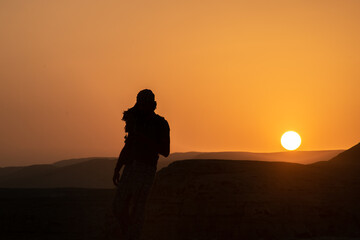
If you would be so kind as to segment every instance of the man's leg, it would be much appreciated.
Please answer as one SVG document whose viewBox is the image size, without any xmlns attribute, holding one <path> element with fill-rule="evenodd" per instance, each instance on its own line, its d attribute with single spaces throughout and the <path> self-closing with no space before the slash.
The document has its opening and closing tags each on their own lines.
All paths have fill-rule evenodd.
<svg viewBox="0 0 360 240">
<path fill-rule="evenodd" d="M 120 225 L 120 229 L 122 233 L 122 238 L 126 239 L 129 238 L 129 230 L 131 225 L 130 212 L 129 213 L 131 203 L 132 193 L 130 184 L 132 184 L 129 182 L 130 172 L 131 168 L 126 166 L 121 177 L 120 181 L 116 190 L 116 194 L 113 202 L 113 206 L 114 214 Z"/>
<path fill-rule="evenodd" d="M 120 225 L 120 229 L 122 234 L 124 237 L 129 235 L 129 231 L 131 223 L 130 222 L 130 218 L 129 211 L 131 196 L 127 196 L 124 192 L 121 192 L 117 189 L 116 195 L 114 199 L 113 206 L 114 214 Z"/>
<path fill-rule="evenodd" d="M 139 176 L 137 184 L 136 191 L 134 191 L 134 195 L 132 197 L 132 201 L 133 207 L 130 216 L 132 224 L 130 227 L 130 234 L 131 240 L 136 240 L 140 239 L 140 237 L 144 221 L 146 205 L 149 194 L 152 186 L 155 173 L 151 172 L 143 172 L 141 177 Z"/>
</svg>

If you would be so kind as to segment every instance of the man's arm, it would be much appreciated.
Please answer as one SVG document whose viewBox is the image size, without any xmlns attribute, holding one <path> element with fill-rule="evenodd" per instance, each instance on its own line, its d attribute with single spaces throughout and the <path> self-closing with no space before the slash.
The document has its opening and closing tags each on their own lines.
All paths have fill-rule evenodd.
<svg viewBox="0 0 360 240">
<path fill-rule="evenodd" d="M 168 157 L 170 153 L 170 130 L 168 122 L 165 119 L 164 124 L 164 125 L 161 130 L 161 134 L 160 141 L 158 147 L 158 152 L 165 157 Z"/>
<path fill-rule="evenodd" d="M 125 144 L 119 155 L 116 166 L 114 170 L 115 171 L 119 172 L 124 164 L 125 162 L 125 156 L 128 149 L 126 148 L 128 148 L 128 144 Z"/>
<path fill-rule="evenodd" d="M 125 140 L 125 143 L 125 144 L 119 155 L 116 166 L 115 166 L 113 178 L 113 182 L 117 187 L 119 180 L 120 182 L 120 175 L 119 173 L 121 169 L 125 162 L 129 148 L 129 143 L 128 145 Z"/>
</svg>

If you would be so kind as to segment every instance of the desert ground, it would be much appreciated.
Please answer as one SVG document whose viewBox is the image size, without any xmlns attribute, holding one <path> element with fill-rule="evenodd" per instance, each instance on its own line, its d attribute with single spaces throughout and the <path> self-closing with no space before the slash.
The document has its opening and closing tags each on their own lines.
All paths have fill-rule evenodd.
<svg viewBox="0 0 360 240">
<path fill-rule="evenodd" d="M 197 159 L 176 161 L 158 171 L 148 202 L 142 239 L 147 240 L 160 240 L 171 239 L 176 240 L 259 239 L 338 239 L 360 239 L 360 183 L 359 144 L 329 160 L 310 164 L 240 160 Z M 0 193 L 0 229 L 1 239 L 114 239 L 117 227 L 112 211 L 112 205 L 115 189 L 63 188 L 1 188 Z"/>
</svg>

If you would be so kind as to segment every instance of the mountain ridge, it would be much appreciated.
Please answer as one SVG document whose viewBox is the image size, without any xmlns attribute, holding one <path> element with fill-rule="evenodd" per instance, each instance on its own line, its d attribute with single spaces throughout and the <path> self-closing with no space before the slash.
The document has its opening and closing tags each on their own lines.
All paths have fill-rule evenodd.
<svg viewBox="0 0 360 240">
<path fill-rule="evenodd" d="M 0 187 L 7 188 L 47 188 L 70 187 L 93 188 L 113 188 L 112 179 L 113 170 L 117 159 L 116 157 L 92 157 L 88 158 L 75 158 L 58 161 L 51 164 L 40 164 L 23 167 L 10 167 L 0 168 Z M 158 163 L 158 171 L 176 161 L 190 159 L 210 159 L 233 160 L 266 161 L 264 162 L 299 162 L 303 164 L 316 161 L 327 160 L 343 151 L 341 150 L 326 150 L 322 151 L 303 151 L 287 152 L 265 153 L 237 152 L 195 152 L 173 153 L 167 158 L 160 156 Z"/>
</svg>

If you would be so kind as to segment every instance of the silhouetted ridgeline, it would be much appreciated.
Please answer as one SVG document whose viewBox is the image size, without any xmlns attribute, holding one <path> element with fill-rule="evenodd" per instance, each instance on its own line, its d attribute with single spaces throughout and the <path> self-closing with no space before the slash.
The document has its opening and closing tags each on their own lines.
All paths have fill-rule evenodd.
<svg viewBox="0 0 360 240">
<path fill-rule="evenodd" d="M 72 159 L 60 161 L 53 164 L 36 165 L 24 167 L 10 167 L 0 168 L 0 187 L 13 188 L 46 188 L 67 187 L 90 188 L 113 188 L 112 179 L 113 169 L 117 158 L 82 158 L 80 159 Z M 173 162 L 178 160 L 189 159 L 202 159 L 245 160 L 277 161 L 303 163 L 304 164 L 328 160 L 343 151 L 341 150 L 333 150 L 331 151 L 305 151 L 266 153 L 234 152 L 221 152 L 203 153 L 199 152 L 177 153 L 173 153 L 167 158 L 160 157 L 158 165 L 158 171 Z"/>
<path fill-rule="evenodd" d="M 0 187 L 13 188 L 46 188 L 67 187 L 90 188 L 112 188 L 111 177 L 115 164 L 115 158 L 91 158 L 89 159 L 82 159 L 78 161 L 71 160 L 67 162 L 63 161 L 58 164 L 40 165 L 36 165 L 25 167 L 9 172 L 3 173 L 2 169 L 0 169 Z"/>
</svg>

